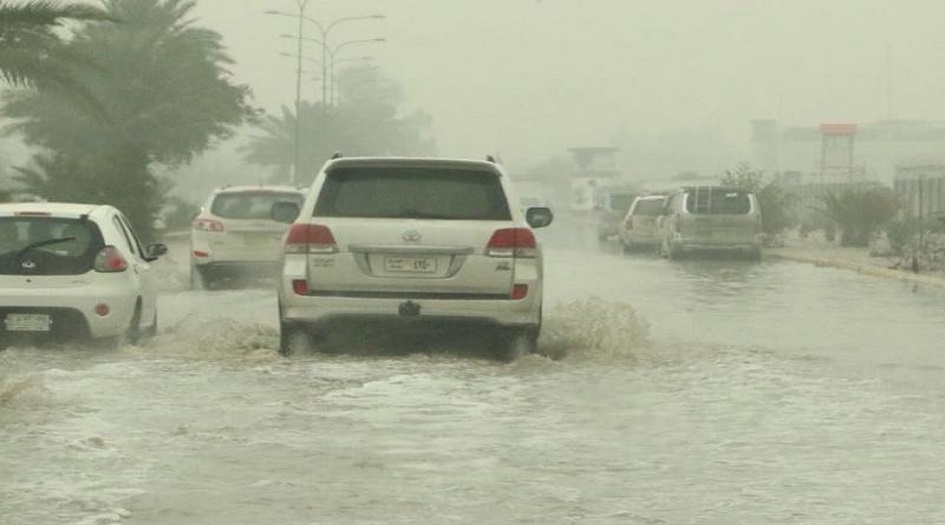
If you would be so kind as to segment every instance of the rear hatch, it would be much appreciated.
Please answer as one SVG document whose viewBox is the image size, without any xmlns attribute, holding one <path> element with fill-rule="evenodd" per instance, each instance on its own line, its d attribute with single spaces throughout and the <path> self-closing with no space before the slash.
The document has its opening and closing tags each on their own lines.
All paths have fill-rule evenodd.
<svg viewBox="0 0 945 525">
<path fill-rule="evenodd" d="M 711 244 L 753 243 L 760 228 L 760 217 L 756 208 L 754 196 L 744 189 L 720 187 L 704 187 L 690 190 L 686 203 L 686 209 L 690 213 L 681 229 L 685 235 L 695 237 L 701 241 Z"/>
<path fill-rule="evenodd" d="M 309 289 L 314 293 L 387 297 L 475 298 L 492 299 L 508 298 L 514 279 L 514 244 L 519 236 L 530 236 L 530 230 L 514 227 L 506 196 L 497 172 L 483 168 L 436 165 L 403 167 L 339 167 L 329 172 L 319 194 L 311 221 L 323 243 L 323 250 L 309 250 Z"/>
<path fill-rule="evenodd" d="M 282 192 L 260 189 L 259 190 L 223 192 L 214 197 L 209 213 L 223 224 L 222 231 L 207 236 L 210 249 L 216 259 L 246 261 L 278 261 L 281 254 L 281 241 L 286 229 L 285 224 L 274 221 L 270 218 L 270 211 L 274 202 L 287 201 L 301 204 L 305 196 L 298 192 Z"/>
<path fill-rule="evenodd" d="M 57 287 L 70 286 L 78 282 L 74 276 L 85 274 L 93 270 L 97 254 L 104 246 L 101 232 L 93 222 L 80 217 L 56 217 L 41 215 L 0 217 L 0 286 L 10 286 L 29 282 L 32 286 Z"/>
</svg>

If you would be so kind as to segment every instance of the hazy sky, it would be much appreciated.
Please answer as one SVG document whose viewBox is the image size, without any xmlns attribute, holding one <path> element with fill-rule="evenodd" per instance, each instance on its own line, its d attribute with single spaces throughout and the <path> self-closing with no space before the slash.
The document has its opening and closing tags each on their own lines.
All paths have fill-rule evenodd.
<svg viewBox="0 0 945 525">
<path fill-rule="evenodd" d="M 563 152 L 568 146 L 608 144 L 618 128 L 640 131 L 687 128 L 714 129 L 739 146 L 747 140 L 748 120 L 777 117 L 790 124 L 815 125 L 823 121 L 868 122 L 888 117 L 945 120 L 945 30 L 945 1 L 935 0 L 310 0 L 305 14 L 326 23 L 341 17 L 380 13 L 387 19 L 345 22 L 333 30 L 328 41 L 334 45 L 348 40 L 383 37 L 387 43 L 345 46 L 338 59 L 371 55 L 384 72 L 404 86 L 408 109 L 421 108 L 431 114 L 441 154 L 479 157 L 488 152 L 499 152 L 507 162 L 521 165 Z M 197 0 L 198 23 L 222 33 L 236 62 L 236 75 L 255 89 L 258 105 L 271 110 L 293 102 L 295 73 L 293 61 L 278 54 L 293 51 L 293 41 L 279 38 L 280 33 L 296 33 L 292 18 L 262 14 L 267 8 L 297 12 L 296 0 Z M 321 90 L 315 80 L 306 79 L 304 98 L 317 100 Z M 305 53 L 320 54 L 318 46 L 310 43 Z"/>
</svg>

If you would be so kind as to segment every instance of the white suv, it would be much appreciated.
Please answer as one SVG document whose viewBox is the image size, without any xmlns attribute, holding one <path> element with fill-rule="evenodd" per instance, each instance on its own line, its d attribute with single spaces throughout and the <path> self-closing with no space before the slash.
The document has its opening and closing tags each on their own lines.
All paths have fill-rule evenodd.
<svg viewBox="0 0 945 525">
<path fill-rule="evenodd" d="M 302 207 L 280 202 L 273 207 L 273 217 L 292 223 L 286 235 L 278 300 L 281 332 L 280 351 L 286 355 L 324 335 L 340 322 L 367 323 L 375 327 L 392 321 L 397 326 L 483 326 L 501 357 L 512 359 L 526 352 L 535 352 L 542 319 L 542 253 L 532 229 L 552 223 L 551 210 L 543 206 L 519 210 L 508 174 L 495 161 L 384 157 L 334 158 L 321 167 Z"/>
<path fill-rule="evenodd" d="M 270 213 L 273 203 L 287 201 L 301 204 L 305 195 L 305 191 L 289 186 L 234 186 L 217 189 L 211 194 L 192 223 L 190 245 L 191 288 L 216 289 L 229 280 L 262 277 L 277 277 L 281 255 L 281 241 L 286 228 L 284 224 L 271 220 Z"/>
</svg>

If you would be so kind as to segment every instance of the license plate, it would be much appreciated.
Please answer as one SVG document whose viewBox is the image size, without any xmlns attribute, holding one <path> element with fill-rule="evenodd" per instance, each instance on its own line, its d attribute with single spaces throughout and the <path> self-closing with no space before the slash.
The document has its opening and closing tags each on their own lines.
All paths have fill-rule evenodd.
<svg viewBox="0 0 945 525">
<path fill-rule="evenodd" d="M 8 331 L 19 331 L 42 332 L 49 331 L 52 323 L 50 316 L 45 314 L 7 314 L 4 320 L 5 329 Z"/>
<path fill-rule="evenodd" d="M 435 257 L 384 257 L 384 267 L 386 272 L 395 273 L 435 273 L 437 269 L 437 262 Z"/>
</svg>

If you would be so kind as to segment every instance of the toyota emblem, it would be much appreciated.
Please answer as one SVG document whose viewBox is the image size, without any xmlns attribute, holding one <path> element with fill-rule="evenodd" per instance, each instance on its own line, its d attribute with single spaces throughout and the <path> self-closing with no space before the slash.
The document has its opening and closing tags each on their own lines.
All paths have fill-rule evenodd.
<svg viewBox="0 0 945 525">
<path fill-rule="evenodd" d="M 35 269 L 37 265 L 34 261 L 30 260 L 26 260 L 21 263 L 21 267 L 24 269 L 30 270 Z"/>
<path fill-rule="evenodd" d="M 404 232 L 402 236 L 403 240 L 407 242 L 419 242 L 423 236 L 418 231 L 414 230 L 409 230 Z"/>
</svg>

